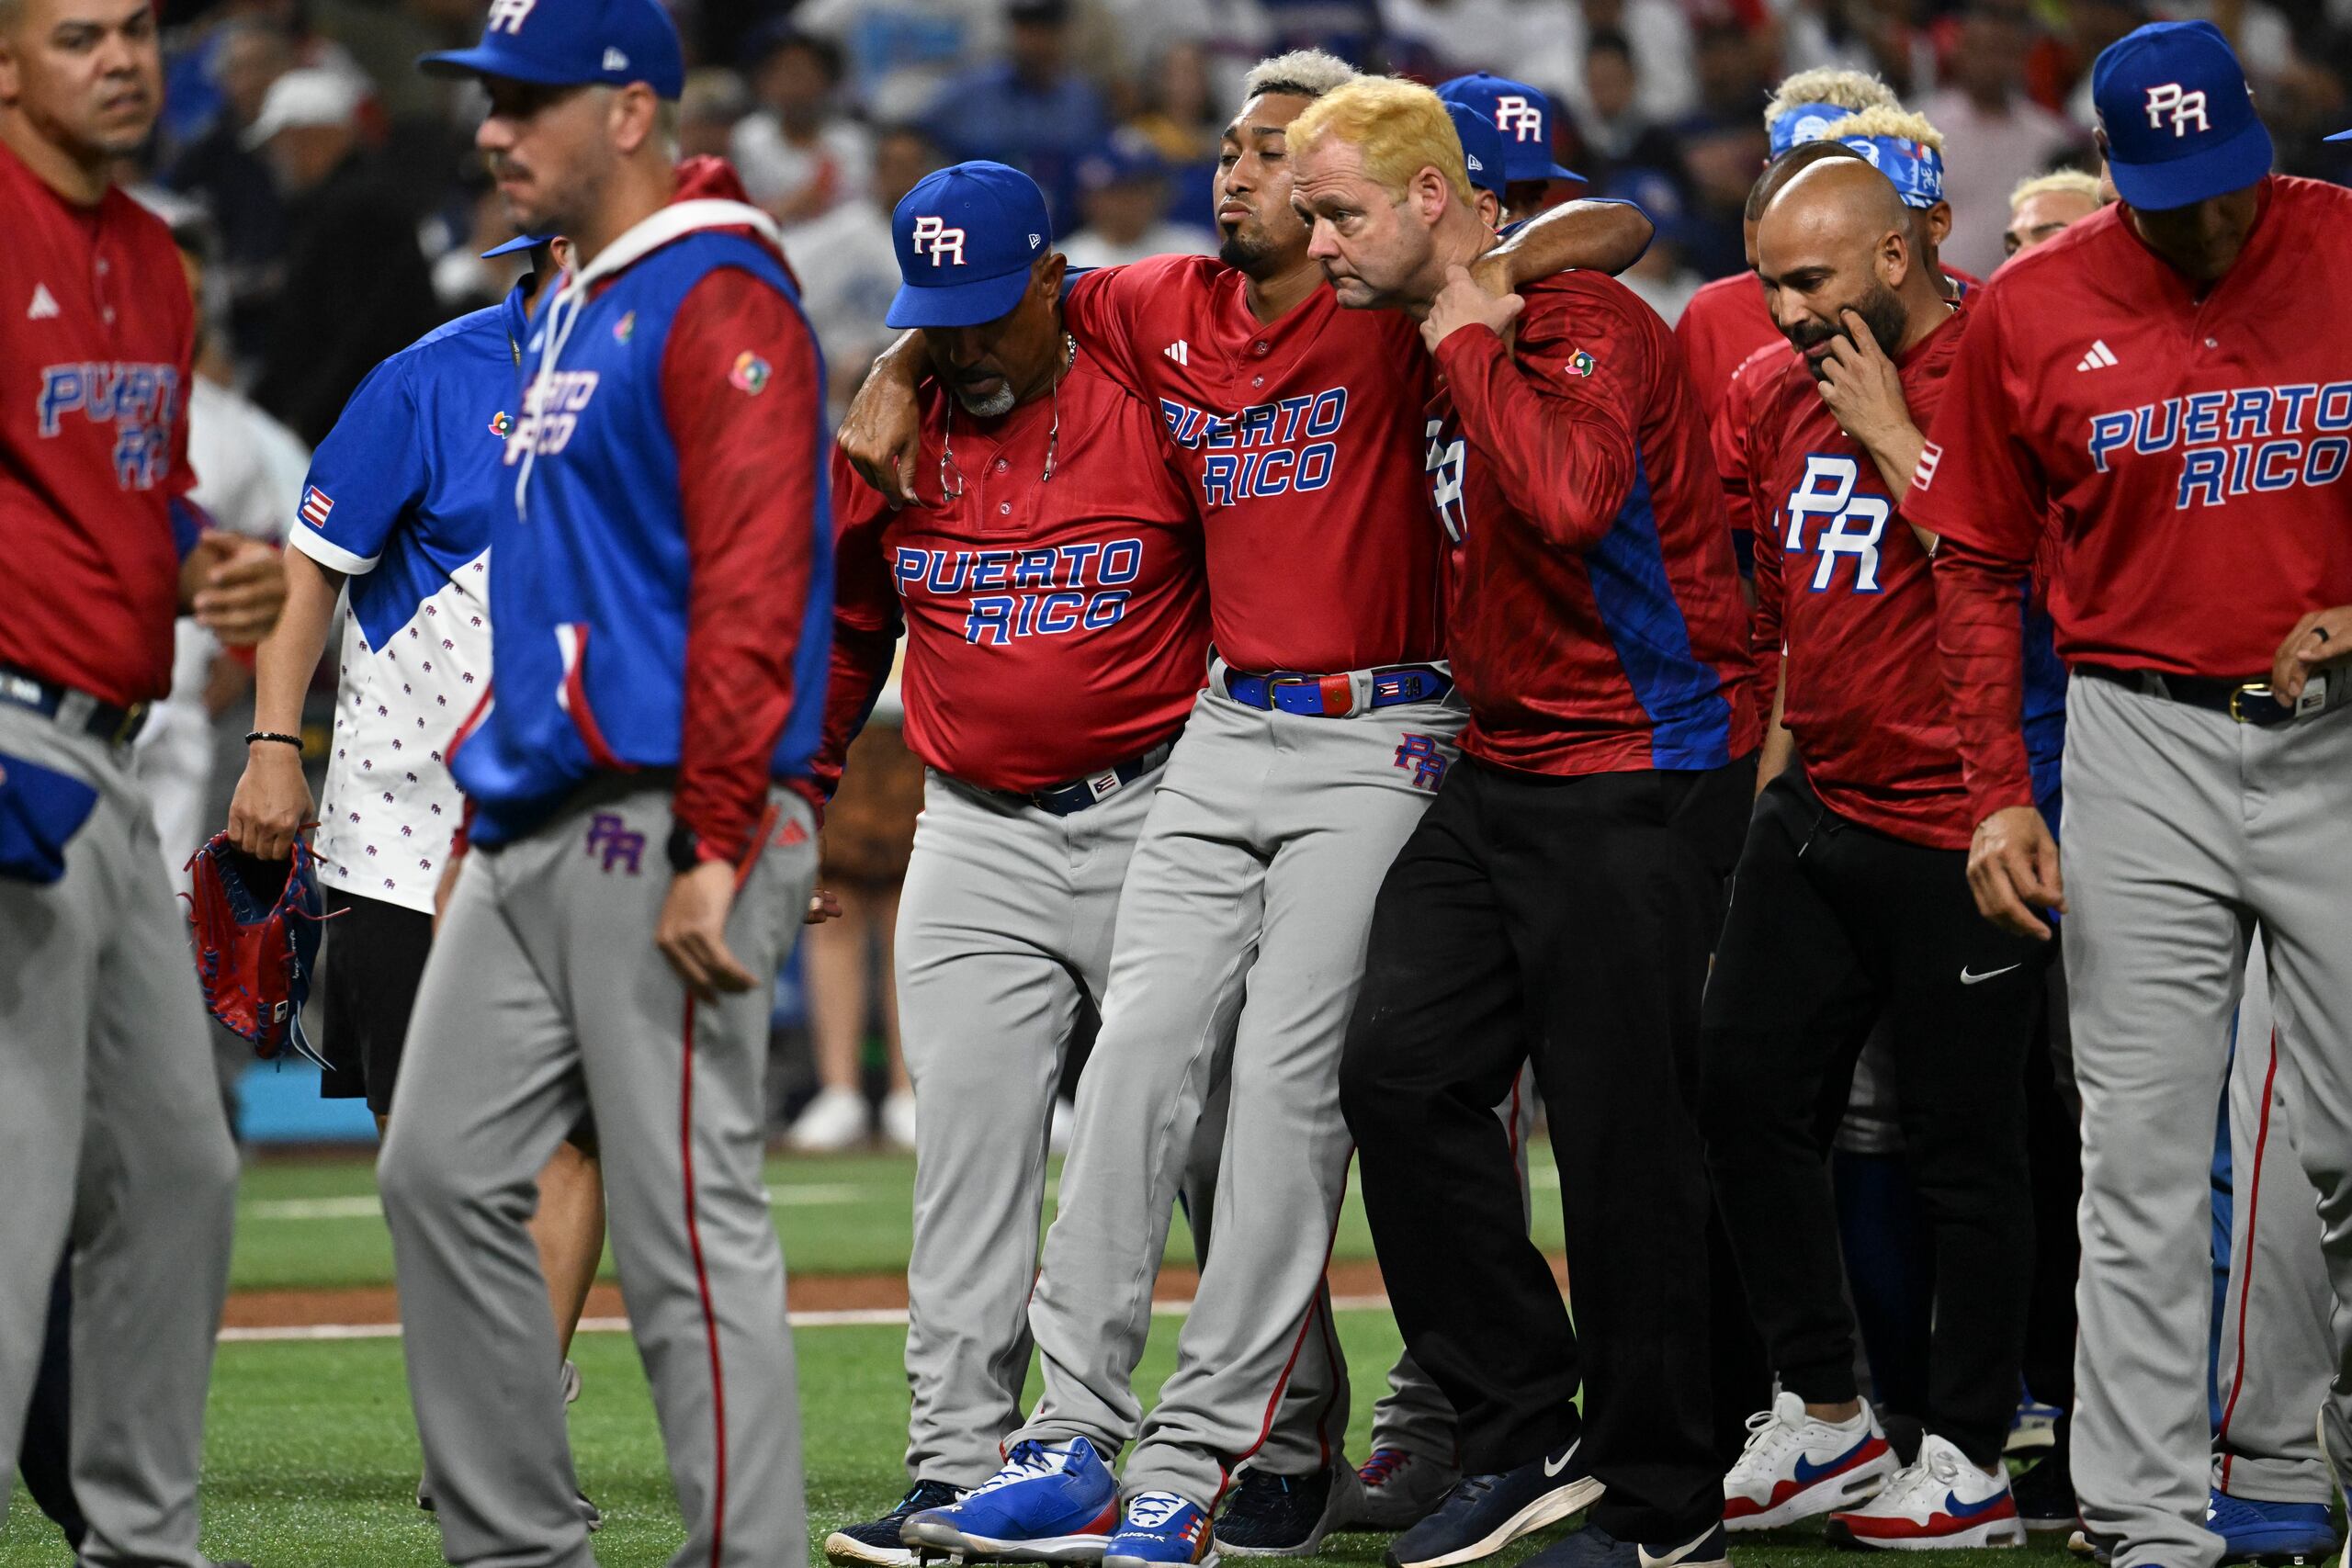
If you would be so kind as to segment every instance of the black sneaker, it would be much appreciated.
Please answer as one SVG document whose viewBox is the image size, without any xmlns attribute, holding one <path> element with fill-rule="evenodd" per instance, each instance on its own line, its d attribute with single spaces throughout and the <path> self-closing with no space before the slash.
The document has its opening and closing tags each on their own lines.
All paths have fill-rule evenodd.
<svg viewBox="0 0 2352 1568">
<path fill-rule="evenodd" d="M 1219 1553 L 1244 1556 L 1306 1557 L 1315 1554 L 1351 1501 L 1349 1493 L 1356 1472 L 1343 1465 L 1304 1475 L 1285 1475 L 1260 1470 L 1243 1471 L 1215 1527 L 1215 1545 Z"/>
<path fill-rule="evenodd" d="M 1526 1560 L 1520 1568 L 1728 1568 L 1726 1531 L 1718 1524 L 1692 1540 L 1678 1544 L 1651 1545 L 1620 1540 L 1597 1526 L 1588 1525 Z"/>
<path fill-rule="evenodd" d="M 2028 1532 L 2051 1532 L 2075 1529 L 2078 1521 L 2078 1505 L 2064 1449 L 2058 1448 L 2014 1479 L 2010 1489 L 2018 1516 Z"/>
<path fill-rule="evenodd" d="M 884 1517 L 870 1522 L 847 1526 L 828 1534 L 823 1548 L 826 1558 L 833 1563 L 876 1565 L 879 1568 L 905 1568 L 919 1562 L 917 1551 L 901 1540 L 900 1527 L 905 1518 L 916 1512 L 954 1504 L 964 1493 L 944 1481 L 919 1481 Z"/>
<path fill-rule="evenodd" d="M 1556 1457 L 1547 1455 L 1505 1472 L 1464 1476 L 1421 1522 L 1396 1539 L 1384 1557 L 1388 1568 L 1450 1568 L 1495 1554 L 1510 1542 L 1585 1509 L 1601 1495 L 1604 1487 L 1581 1461 L 1579 1438 Z"/>
</svg>

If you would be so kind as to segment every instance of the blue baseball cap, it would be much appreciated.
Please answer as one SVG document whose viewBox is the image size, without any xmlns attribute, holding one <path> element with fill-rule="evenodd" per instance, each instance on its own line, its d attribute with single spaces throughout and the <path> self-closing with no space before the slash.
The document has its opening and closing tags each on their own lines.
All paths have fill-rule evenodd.
<svg viewBox="0 0 2352 1568">
<path fill-rule="evenodd" d="M 518 236 L 480 254 L 481 259 L 492 259 L 513 254 L 527 251 L 550 243 L 557 236 L 549 234 Z"/>
<path fill-rule="evenodd" d="M 481 42 L 473 48 L 421 56 L 418 67 L 430 75 L 494 76 L 548 85 L 601 85 L 617 86 L 643 81 L 663 100 L 676 100 L 682 94 L 684 70 L 681 39 L 668 13 L 657 0 L 492 0 Z"/>
<path fill-rule="evenodd" d="M 1435 89 L 1443 101 L 1468 105 L 1487 118 L 1503 141 L 1506 181 L 1512 183 L 1561 179 L 1583 182 L 1586 177 L 1552 161 L 1552 107 L 1546 95 L 1533 85 L 1483 72 L 1445 81 Z"/>
<path fill-rule="evenodd" d="M 1857 111 L 1836 105 L 1822 103 L 1805 103 L 1792 106 L 1772 118 L 1768 127 L 1770 155 L 1776 158 L 1794 146 L 1825 139 L 1830 126 Z"/>
<path fill-rule="evenodd" d="M 2352 129 L 2329 135 L 2324 140 L 2330 142 L 2340 142 L 2352 141 Z"/>
<path fill-rule="evenodd" d="M 1463 148 L 1469 179 L 1474 187 L 1488 191 L 1503 201 L 1508 182 L 1504 142 L 1490 118 L 1476 107 L 1457 100 L 1445 104 Z"/>
<path fill-rule="evenodd" d="M 2270 137 L 2256 112 L 2241 64 L 2222 33 L 2209 22 L 2157 22 L 2140 27 L 2101 51 L 2093 69 L 2093 101 L 2108 141 L 2108 163 L 2117 189 L 2126 203 L 2150 211 L 2182 208 L 2255 184 L 2269 173 L 2275 153 Z"/>
<path fill-rule="evenodd" d="M 1012 310 L 1028 288 L 1031 265 L 1046 250 L 1051 232 L 1043 193 L 1027 175 L 1001 164 L 975 160 L 939 170 L 919 182 L 895 208 L 891 227 L 901 284 L 886 315 L 886 324 L 897 328 L 975 326 L 999 319 Z"/>
</svg>

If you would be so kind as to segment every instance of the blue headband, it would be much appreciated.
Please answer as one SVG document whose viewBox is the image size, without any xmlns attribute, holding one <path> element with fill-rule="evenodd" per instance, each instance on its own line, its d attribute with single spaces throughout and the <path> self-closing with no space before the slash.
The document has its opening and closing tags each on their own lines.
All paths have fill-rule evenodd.
<svg viewBox="0 0 2352 1568">
<path fill-rule="evenodd" d="M 1852 115 L 1855 111 L 1841 106 L 1823 103 L 1804 103 L 1784 110 L 1770 121 L 1768 130 L 1770 155 L 1776 157 L 1796 145 L 1823 139 L 1831 125 Z"/>
<path fill-rule="evenodd" d="M 1917 209 L 1931 208 L 1944 199 L 1943 181 L 1944 166 L 1940 153 L 1925 143 L 1891 136 L 1850 135 L 1838 140 L 1862 155 L 1893 182 L 1904 205 Z"/>
</svg>

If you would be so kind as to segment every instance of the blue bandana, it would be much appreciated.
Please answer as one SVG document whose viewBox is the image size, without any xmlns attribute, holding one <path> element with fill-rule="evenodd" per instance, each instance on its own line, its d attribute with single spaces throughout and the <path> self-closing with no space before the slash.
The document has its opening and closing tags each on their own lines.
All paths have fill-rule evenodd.
<svg viewBox="0 0 2352 1568">
<path fill-rule="evenodd" d="M 1904 204 L 1916 209 L 1930 209 L 1944 198 L 1944 165 L 1940 153 L 1927 144 L 1898 137 L 1857 135 L 1839 138 L 1845 144 L 1861 154 L 1894 183 Z"/>
<path fill-rule="evenodd" d="M 1807 103 L 1792 107 L 1771 120 L 1769 129 L 1770 156 L 1777 157 L 1793 146 L 1823 139 L 1831 125 L 1850 116 L 1854 111 L 1840 106 L 1822 103 Z"/>
</svg>

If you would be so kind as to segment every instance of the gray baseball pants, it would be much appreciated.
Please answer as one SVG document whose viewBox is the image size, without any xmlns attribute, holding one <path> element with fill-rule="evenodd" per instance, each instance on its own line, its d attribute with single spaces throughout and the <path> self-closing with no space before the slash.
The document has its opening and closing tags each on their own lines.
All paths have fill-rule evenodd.
<svg viewBox="0 0 2352 1568">
<path fill-rule="evenodd" d="M 1261 1450 L 1316 1314 L 1352 1146 L 1338 1102 L 1338 1055 L 1361 974 L 1372 905 L 1389 863 L 1431 797 L 1432 771 L 1419 752 L 1451 759 L 1465 715 L 1457 701 L 1406 705 L 1341 719 L 1260 712 L 1222 695 L 1212 678 L 1165 773 L 1123 892 L 1102 1032 L 1079 1091 L 1077 1127 L 1029 1315 L 1046 1376 L 1043 1399 L 1013 1440 L 1085 1436 L 1110 1452 L 1142 1421 L 1131 1378 L 1148 1330 L 1150 1297 L 1174 1203 L 1225 1039 L 1231 1037 L 1229 1105 L 1216 1202 L 1216 1238 L 1178 1344 L 1178 1364 L 1125 1466 L 1125 1491 L 1167 1490 L 1213 1507 L 1235 1468 Z"/>
<path fill-rule="evenodd" d="M 906 1459 L 909 1477 L 974 1487 L 999 1469 L 1002 1437 L 1018 1426 L 1031 1348 L 1027 1307 L 1037 1258 L 1050 1122 L 1064 1055 L 1083 996 L 1101 1005 L 1108 978 L 1119 896 L 1159 773 L 1147 773 L 1088 809 L 1064 818 L 933 772 L 928 773 L 896 931 L 897 977 L 903 1052 L 917 1100 L 917 1160 L 906 1365 L 912 1402 Z"/>
<path fill-rule="evenodd" d="M 2335 1488 L 2314 1428 L 2314 1415 L 2331 1401 L 2330 1381 L 2336 1366 L 2334 1292 L 2329 1282 L 2313 1190 L 2300 1161 L 2284 1071 L 2284 1053 L 2276 1047 L 2264 942 L 2257 932 L 2249 953 L 2231 1071 L 2229 1103 L 2233 1186 L 2231 1269 L 2224 1305 L 2217 1377 L 2223 1415 L 2214 1441 L 2213 1485 L 2236 1496 L 2261 1501 L 2328 1505 Z M 2352 1414 L 2352 1401 L 2337 1401 L 2338 1416 Z"/>
<path fill-rule="evenodd" d="M 2222 1541 L 2204 1527 L 2211 1438 L 2203 1370 L 2211 1307 L 2207 1190 L 2213 1111 L 2224 1084 L 2231 1019 L 2253 928 L 2265 933 L 2285 1098 L 2294 1109 L 2297 1149 L 2313 1188 L 2329 1273 L 2339 1299 L 2352 1299 L 2352 713 L 2340 710 L 2271 728 L 2239 725 L 2225 716 L 2082 676 L 2070 683 L 2062 862 L 2071 911 L 2063 922 L 2075 1066 L 2083 1100 L 2082 1257 L 2073 1470 L 2085 1521 L 2094 1532 L 2120 1538 L 2119 1568 L 2214 1568 Z M 2339 1361 L 2337 1387 L 2352 1388 Z"/>
<path fill-rule="evenodd" d="M 593 1111 L 601 1145 L 610 1237 L 631 1323 L 650 1384 L 687 1536 L 674 1568 L 795 1568 L 807 1545 L 794 1364 L 781 1252 L 762 1181 L 769 985 L 707 1003 L 693 1001 L 651 940 L 673 878 L 662 850 L 672 822 L 668 782 L 616 775 L 592 782 L 539 829 L 501 849 L 469 853 L 422 981 L 379 1176 L 395 1252 L 412 1397 L 449 1562 L 500 1568 L 588 1568 L 593 1562 L 575 1489 L 545 1285 L 526 1224 L 537 1205 L 537 1175 L 584 1111 Z M 729 950 L 754 976 L 772 977 L 797 939 L 816 865 L 810 808 L 781 790 L 756 855 L 741 876 L 725 935 Z"/>
<path fill-rule="evenodd" d="M 96 789 L 96 803 L 65 846 L 63 876 L 46 885 L 0 876 L 0 1452 L 15 1459 L 45 1338 L 52 1275 L 70 1245 L 74 1272 L 71 1477 L 89 1529 L 79 1557 L 84 1568 L 199 1568 L 198 1489 L 207 1387 L 226 1287 L 238 1164 L 220 1104 L 187 929 L 165 876 L 151 803 L 132 774 L 130 753 L 24 709 L 0 705 L 0 770 L 20 761 L 70 775 Z"/>
</svg>

